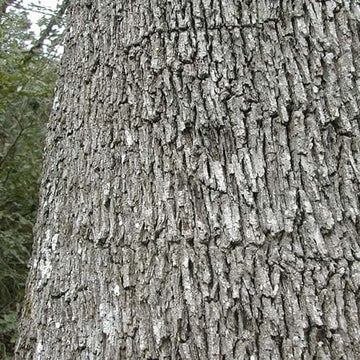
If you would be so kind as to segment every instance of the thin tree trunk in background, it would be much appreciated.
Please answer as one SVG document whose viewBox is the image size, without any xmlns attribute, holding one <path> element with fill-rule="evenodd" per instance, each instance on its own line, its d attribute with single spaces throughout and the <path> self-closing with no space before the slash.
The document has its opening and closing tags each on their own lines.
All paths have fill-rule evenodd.
<svg viewBox="0 0 360 360">
<path fill-rule="evenodd" d="M 39 38 L 35 43 L 30 49 L 30 53 L 34 53 L 37 50 L 41 50 L 43 47 L 46 40 L 50 37 L 53 30 L 55 26 L 61 26 L 61 22 L 64 18 L 64 15 L 66 11 L 69 1 L 70 0 L 62 0 L 61 4 L 62 5 L 58 6 L 58 9 L 48 21 L 45 28 L 42 31 Z"/>
<path fill-rule="evenodd" d="M 67 360 L 72 359 L 264 359 L 360 359 L 360 254 L 359 179 L 360 175 L 359 90 L 359 8 L 356 1 L 300 1 L 179 0 L 95 1 L 70 1 L 67 37 L 54 108 L 49 125 L 34 254 L 15 359 Z"/>
</svg>

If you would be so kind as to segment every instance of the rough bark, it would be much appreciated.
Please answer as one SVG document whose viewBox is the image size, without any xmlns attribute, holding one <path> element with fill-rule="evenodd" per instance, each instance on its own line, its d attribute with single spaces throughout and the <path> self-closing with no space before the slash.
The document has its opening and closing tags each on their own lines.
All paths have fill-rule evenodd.
<svg viewBox="0 0 360 360">
<path fill-rule="evenodd" d="M 35 246 L 16 359 L 252 359 L 360 359 L 360 256 L 359 179 L 360 175 L 359 130 L 359 9 L 356 1 L 326 1 L 154 0 L 93 1 L 70 1 L 68 33 L 54 108 L 49 125 Z"/>
</svg>

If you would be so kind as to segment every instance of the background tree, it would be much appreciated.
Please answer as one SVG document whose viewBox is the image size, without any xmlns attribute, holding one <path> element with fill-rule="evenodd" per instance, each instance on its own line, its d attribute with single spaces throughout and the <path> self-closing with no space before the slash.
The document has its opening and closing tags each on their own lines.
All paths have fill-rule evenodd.
<svg viewBox="0 0 360 360">
<path fill-rule="evenodd" d="M 50 118 L 34 253 L 16 358 L 22 359 L 360 359 L 359 294 L 360 277 L 359 178 L 359 12 L 357 1 L 180 1 L 101 1 L 71 1 L 65 53 L 62 62 L 54 110 Z"/>
<path fill-rule="evenodd" d="M 29 47 L 37 44 L 38 40 L 30 30 L 30 24 L 25 9 L 8 8 L 9 4 L 14 2 L 4 2 L 0 22 L 0 359 L 7 359 L 11 357 L 16 337 L 17 320 L 19 307 L 23 297 L 26 277 L 28 270 L 27 265 L 30 255 L 33 236 L 32 229 L 37 209 L 38 185 L 42 159 L 42 152 L 44 144 L 45 124 L 49 116 L 53 95 L 53 89 L 56 76 L 56 61 L 50 50 L 55 48 L 50 45 L 46 52 L 46 56 L 40 51 L 29 53 Z M 54 38 L 59 36 L 53 33 Z"/>
</svg>

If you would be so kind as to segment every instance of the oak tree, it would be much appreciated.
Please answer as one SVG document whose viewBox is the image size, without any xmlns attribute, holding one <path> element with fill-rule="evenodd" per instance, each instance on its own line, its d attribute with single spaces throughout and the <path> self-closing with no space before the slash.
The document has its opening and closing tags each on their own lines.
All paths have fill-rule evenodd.
<svg viewBox="0 0 360 360">
<path fill-rule="evenodd" d="M 350 359 L 360 359 L 360 256 L 359 179 L 360 175 L 359 128 L 359 6 L 355 0 L 270 0 L 255 1 L 225 0 L 94 0 L 70 1 L 66 43 L 52 116 L 49 122 L 34 251 L 16 359 Z"/>
</svg>

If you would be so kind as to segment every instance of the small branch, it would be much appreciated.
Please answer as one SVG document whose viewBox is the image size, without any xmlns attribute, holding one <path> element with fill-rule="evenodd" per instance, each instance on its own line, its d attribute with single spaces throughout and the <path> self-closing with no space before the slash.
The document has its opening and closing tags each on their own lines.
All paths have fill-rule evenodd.
<svg viewBox="0 0 360 360">
<path fill-rule="evenodd" d="M 6 161 L 10 154 L 14 151 L 24 132 L 33 126 L 33 121 L 30 122 L 30 124 L 24 127 L 21 123 L 16 117 L 15 120 L 17 122 L 19 129 L 20 127 L 19 131 L 14 140 L 9 147 L 4 155 L 1 157 L 0 162 L 0 170 L 1 170 Z M 22 108 L 23 110 L 25 107 L 25 102 L 27 101 L 23 101 Z M 6 178 L 6 180 L 5 183 L 7 180 Z"/>
<path fill-rule="evenodd" d="M 42 32 L 39 39 L 38 39 L 34 45 L 30 50 L 30 53 L 34 53 L 37 50 L 41 49 L 43 46 L 45 41 L 49 36 L 54 26 L 58 24 L 60 18 L 61 19 L 62 18 L 67 8 L 69 1 L 70 0 L 64 0 L 61 5 L 58 12 L 52 17 L 46 27 Z"/>
<path fill-rule="evenodd" d="M 0 163 L 0 170 L 7 159 L 9 155 L 15 148 L 19 140 L 25 129 L 23 128 L 21 128 L 14 141 L 10 146 L 5 155 L 1 158 Z"/>
</svg>

